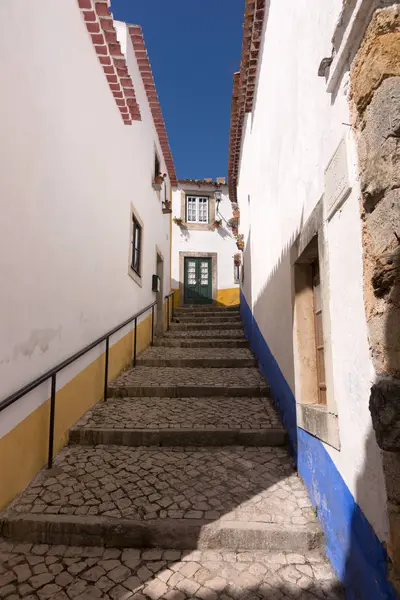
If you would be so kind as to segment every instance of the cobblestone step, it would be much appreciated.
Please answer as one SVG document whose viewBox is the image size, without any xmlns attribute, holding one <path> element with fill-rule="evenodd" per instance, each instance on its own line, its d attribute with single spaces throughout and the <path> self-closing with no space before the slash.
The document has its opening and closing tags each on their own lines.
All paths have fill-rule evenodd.
<svg viewBox="0 0 400 600">
<path fill-rule="evenodd" d="M 249 343 L 245 338 L 239 339 L 225 339 L 221 337 L 217 339 L 209 338 L 193 338 L 187 339 L 180 337 L 167 336 L 162 338 L 156 338 L 153 345 L 159 347 L 182 348 L 249 348 Z"/>
<path fill-rule="evenodd" d="M 243 368 L 256 366 L 257 362 L 250 350 L 246 349 L 215 349 L 211 348 L 203 349 L 191 349 L 156 347 L 151 347 L 142 354 L 136 364 L 151 367 L 208 367 L 212 368 L 223 367 L 239 367 Z"/>
<path fill-rule="evenodd" d="M 254 368 L 198 368 L 160 367 L 156 368 L 140 366 L 126 371 L 109 384 L 108 393 L 109 397 L 169 397 L 173 398 L 186 397 L 234 396 L 259 397 L 267 397 L 269 393 L 269 388 L 258 370 Z"/>
<path fill-rule="evenodd" d="M 276 410 L 270 400 L 262 398 L 129 398 L 115 399 L 99 403 L 81 418 L 70 431 L 69 438 L 71 444 L 94 445 L 159 446 L 171 447 L 176 446 L 226 446 L 239 445 L 257 447 L 286 445 L 287 436 Z"/>
<path fill-rule="evenodd" d="M 57 454 L 52 471 L 44 469 L 0 517 L 0 536 L 14 540 L 34 543 L 118 547 L 157 547 L 161 540 L 168 548 L 214 548 L 306 552 L 321 546 L 322 535 L 305 488 L 284 448 L 212 448 L 196 449 L 170 448 L 166 449 L 128 448 L 124 446 L 70 446 Z"/>
<path fill-rule="evenodd" d="M 73 599 L 90 600 L 97 598 L 104 600 L 182 600 L 193 597 L 204 600 L 230 599 L 239 600 L 251 600 L 259 598 L 286 600 L 300 599 L 345 600 L 345 595 L 324 554 L 318 550 L 299 554 L 280 552 L 247 552 L 158 549 L 143 550 L 90 547 L 75 547 L 23 544 L 0 541 L 0 551 L 2 558 L 2 571 L 0 575 L 0 598 L 8 597 L 17 600 L 27 597 L 31 600 L 53 598 L 59 600 Z"/>
</svg>

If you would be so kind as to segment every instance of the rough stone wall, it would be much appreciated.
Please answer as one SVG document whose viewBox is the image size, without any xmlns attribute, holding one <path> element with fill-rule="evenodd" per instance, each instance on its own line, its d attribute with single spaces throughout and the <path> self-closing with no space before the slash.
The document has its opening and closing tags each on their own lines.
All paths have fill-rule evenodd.
<svg viewBox="0 0 400 600">
<path fill-rule="evenodd" d="M 400 3 L 394 3 L 391 7 L 376 11 L 352 66 L 351 77 L 351 102 L 354 126 L 358 142 L 359 166 L 362 201 L 361 206 L 363 226 L 364 272 L 365 302 L 371 354 L 376 372 L 376 380 L 371 389 L 370 408 L 378 443 L 382 449 L 388 497 L 388 511 L 390 526 L 389 554 L 393 562 L 391 576 L 396 588 L 400 591 L 400 353 Z"/>
</svg>

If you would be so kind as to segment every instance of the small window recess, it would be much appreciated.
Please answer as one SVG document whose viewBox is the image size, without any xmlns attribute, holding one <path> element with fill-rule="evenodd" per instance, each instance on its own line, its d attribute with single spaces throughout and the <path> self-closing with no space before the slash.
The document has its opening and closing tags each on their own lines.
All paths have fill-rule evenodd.
<svg viewBox="0 0 400 600">
<path fill-rule="evenodd" d="M 239 265 L 234 264 L 234 284 L 240 284 L 241 278 L 242 267 Z"/>
<path fill-rule="evenodd" d="M 336 449 L 340 449 L 339 426 L 336 406 L 333 391 L 334 386 L 331 350 L 329 345 L 330 335 L 329 302 L 326 294 L 327 276 L 326 234 L 323 222 L 323 205 L 321 201 L 316 207 L 291 249 L 291 258 L 294 288 L 294 344 L 296 348 L 295 357 L 295 389 L 297 422 L 298 426 Z"/>
<path fill-rule="evenodd" d="M 164 177 L 165 177 L 161 172 L 161 165 L 159 157 L 155 148 L 154 153 L 154 172 L 153 187 L 157 192 L 161 192 L 164 181 Z"/>
<path fill-rule="evenodd" d="M 142 228 L 138 221 L 134 215 L 132 215 L 132 228 L 131 251 L 131 267 L 134 272 L 141 278 L 141 256 L 142 232 Z"/>
</svg>

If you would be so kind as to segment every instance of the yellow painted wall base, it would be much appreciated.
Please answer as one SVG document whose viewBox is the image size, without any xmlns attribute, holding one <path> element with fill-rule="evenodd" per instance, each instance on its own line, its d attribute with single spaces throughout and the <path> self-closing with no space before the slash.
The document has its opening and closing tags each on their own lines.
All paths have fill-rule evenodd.
<svg viewBox="0 0 400 600">
<path fill-rule="evenodd" d="M 240 300 L 240 288 L 230 288 L 228 289 L 222 289 L 217 291 L 217 304 L 223 306 L 230 306 L 234 305 L 239 304 Z"/>
<path fill-rule="evenodd" d="M 26 487 L 47 461 L 49 429 L 49 400 L 47 400 L 0 440 L 0 509 L 4 508 L 19 493 Z M 55 418 L 54 453 L 58 452 L 68 441 L 68 431 L 85 412 L 103 397 L 105 357 L 104 353 L 57 392 Z M 130 366 L 133 355 L 133 344 L 134 334 L 132 330 L 110 348 L 109 363 L 109 380 L 114 379 L 121 371 Z M 151 343 L 151 314 L 138 324 L 137 337 L 137 353 L 138 357 Z"/>
<path fill-rule="evenodd" d="M 240 300 L 240 288 L 230 288 L 226 289 L 217 290 L 217 305 L 226 306 L 230 306 L 234 305 L 239 304 Z M 179 308 L 180 302 L 180 296 L 179 289 L 174 289 L 175 293 L 174 300 L 174 306 Z"/>
<path fill-rule="evenodd" d="M 174 307 L 179 307 L 180 303 L 180 293 L 179 288 L 170 290 L 175 292 L 174 299 Z"/>
</svg>

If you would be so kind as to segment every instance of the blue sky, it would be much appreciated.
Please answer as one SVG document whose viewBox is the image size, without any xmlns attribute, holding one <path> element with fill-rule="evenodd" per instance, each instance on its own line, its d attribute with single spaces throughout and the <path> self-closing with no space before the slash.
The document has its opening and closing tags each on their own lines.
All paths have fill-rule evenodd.
<svg viewBox="0 0 400 600">
<path fill-rule="evenodd" d="M 230 110 L 233 72 L 239 69 L 244 8 L 244 0 L 112 0 L 111 9 L 116 19 L 142 25 L 145 39 L 165 120 L 178 178 L 198 178 L 227 176 Z"/>
</svg>

